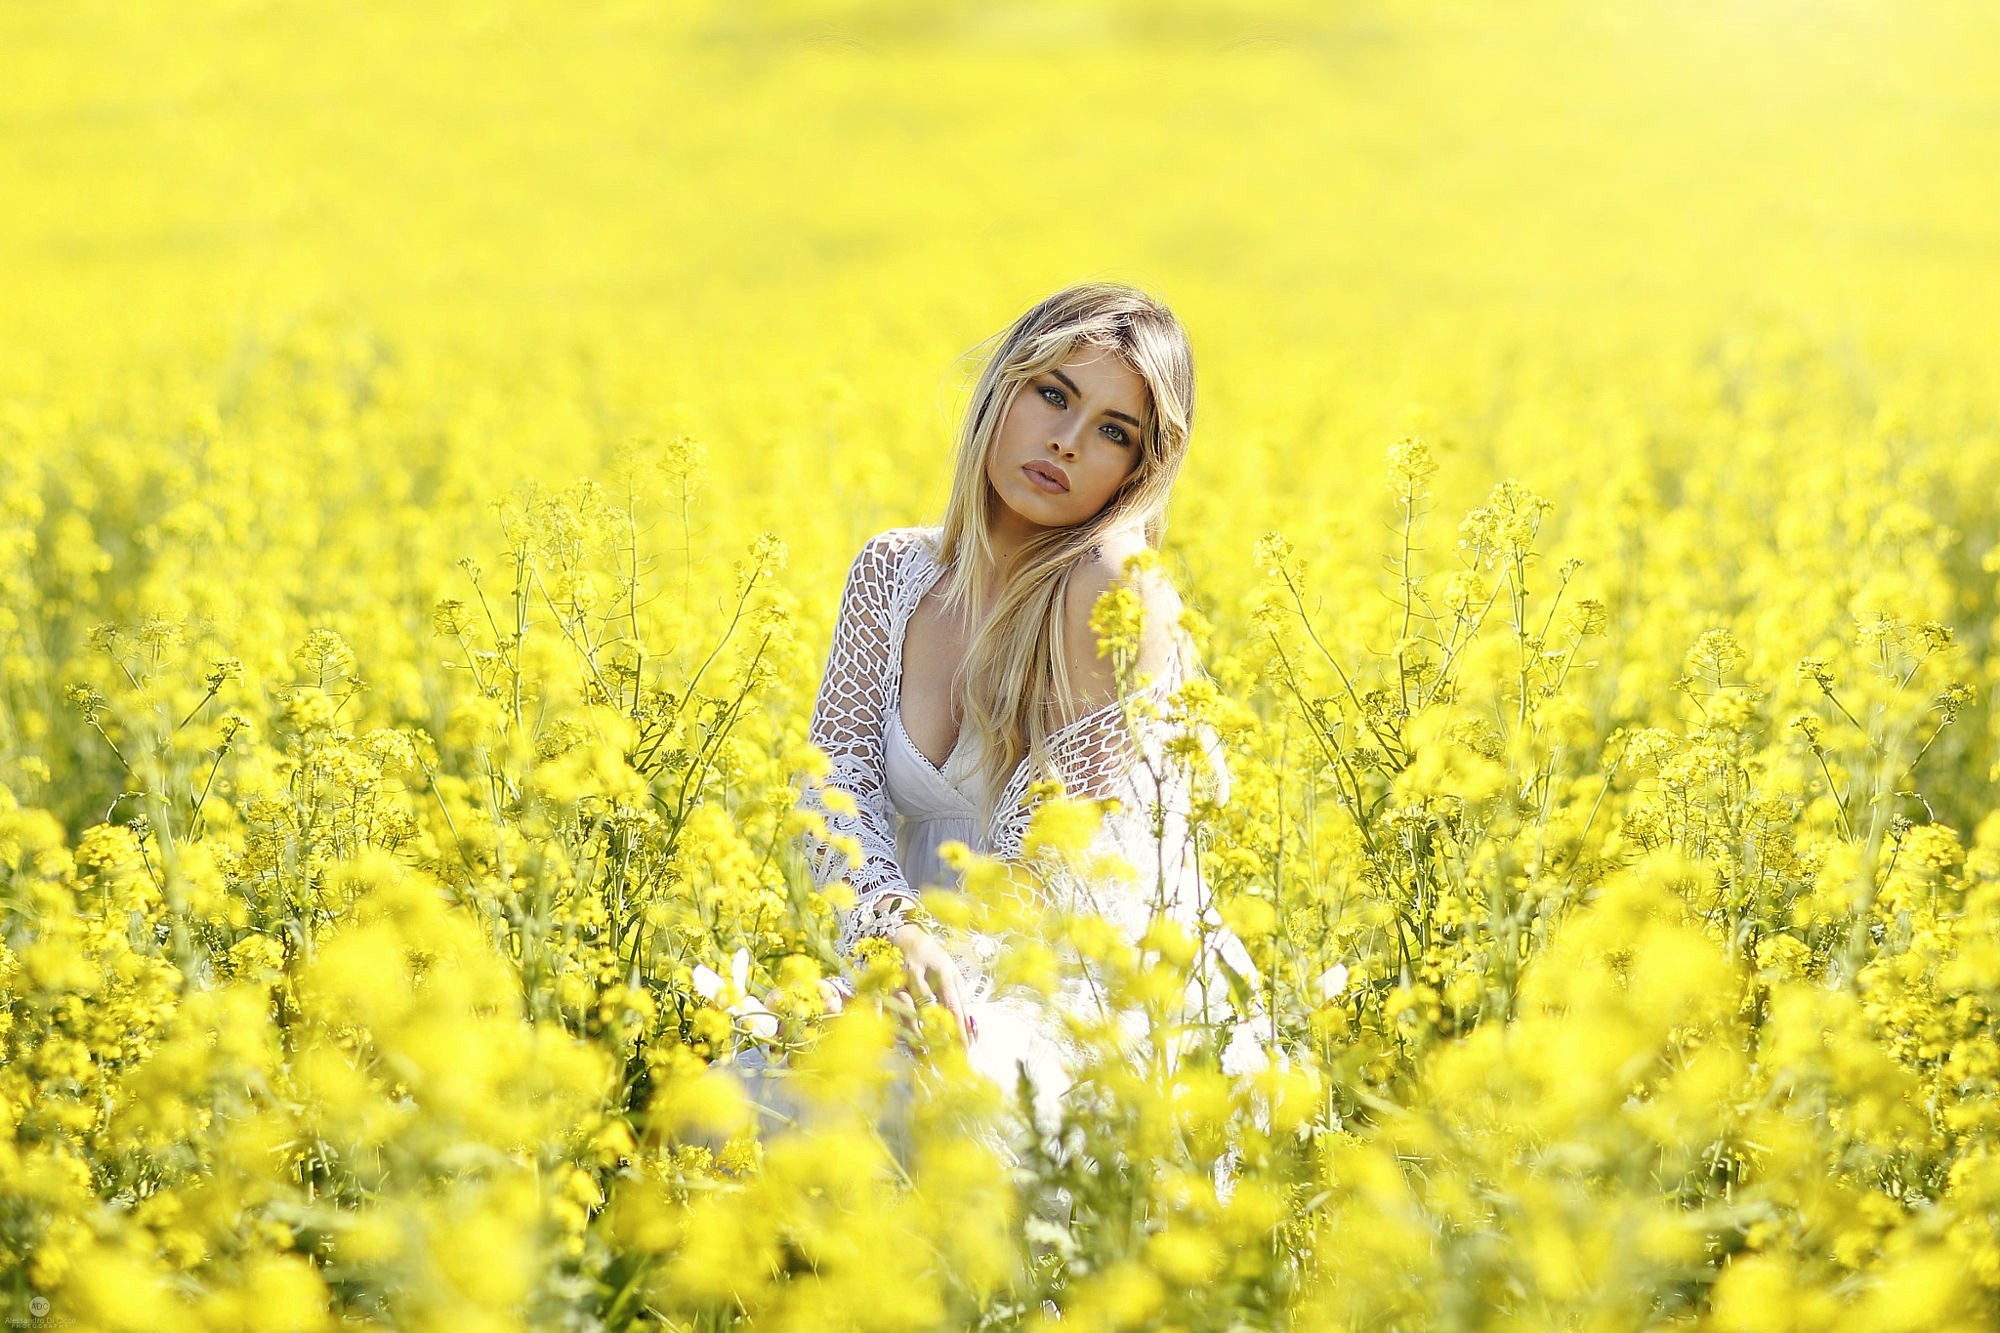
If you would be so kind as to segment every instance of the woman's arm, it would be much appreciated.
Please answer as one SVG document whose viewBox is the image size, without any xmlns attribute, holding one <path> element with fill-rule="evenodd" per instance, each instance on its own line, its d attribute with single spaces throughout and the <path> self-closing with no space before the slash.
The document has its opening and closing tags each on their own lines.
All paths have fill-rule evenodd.
<svg viewBox="0 0 2000 1333">
<path fill-rule="evenodd" d="M 829 804 L 818 787 L 807 790 L 805 805 L 824 816 L 829 839 L 806 837 L 801 840 L 817 888 L 844 877 L 855 893 L 855 906 L 841 914 L 840 949 L 848 957 L 860 939 L 869 936 L 891 937 L 917 903 L 897 864 L 893 812 L 887 792 L 883 751 L 888 708 L 893 707 L 891 618 L 899 552 L 887 533 L 870 539 L 852 563 L 842 597 L 829 657 L 809 726 L 809 739 L 828 756 L 832 766 L 824 784 L 853 798 L 852 814 Z M 861 854 L 856 861 L 833 844 L 835 838 L 852 840 Z"/>
</svg>

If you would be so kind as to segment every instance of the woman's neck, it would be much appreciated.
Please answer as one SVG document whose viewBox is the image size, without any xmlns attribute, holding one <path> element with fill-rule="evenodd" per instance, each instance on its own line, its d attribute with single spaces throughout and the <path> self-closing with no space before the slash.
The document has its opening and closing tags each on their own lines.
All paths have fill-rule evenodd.
<svg viewBox="0 0 2000 1333">
<path fill-rule="evenodd" d="M 1003 584 L 1023 548 L 1043 530 L 1025 523 L 1016 516 L 996 506 L 997 512 L 990 514 L 987 535 L 987 546 L 993 557 L 993 570 L 999 577 L 998 581 Z"/>
</svg>

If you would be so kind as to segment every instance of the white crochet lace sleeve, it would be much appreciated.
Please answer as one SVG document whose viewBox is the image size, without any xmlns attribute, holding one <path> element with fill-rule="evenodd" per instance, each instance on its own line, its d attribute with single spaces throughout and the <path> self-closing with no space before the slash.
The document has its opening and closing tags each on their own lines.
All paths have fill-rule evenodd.
<svg viewBox="0 0 2000 1333">
<path fill-rule="evenodd" d="M 1229 777 L 1218 740 L 1203 728 L 1199 763 L 1191 763 L 1174 741 L 1182 732 L 1168 711 L 1186 674 L 1178 654 L 1167 674 L 1125 700 L 1105 705 L 1057 731 L 1050 741 L 1052 771 L 1069 797 L 1117 802 L 1105 819 L 1095 851 L 1122 853 L 1144 883 L 1166 889 L 1166 907 L 1188 911 L 1195 897 L 1194 850 L 1189 823 L 1198 786 L 1226 801 Z M 988 850 L 1004 859 L 1020 859 L 1035 803 L 1028 796 L 1034 775 L 1024 763 L 1003 791 L 986 838 Z"/>
<path fill-rule="evenodd" d="M 916 896 L 904 879 L 896 859 L 895 819 L 886 784 L 884 749 L 889 708 L 895 706 L 893 684 L 899 665 L 894 659 L 902 598 L 909 584 L 903 565 L 914 533 L 900 528 L 871 538 L 853 562 L 843 592 L 828 661 L 809 726 L 809 738 L 832 762 L 825 785 L 851 796 L 855 809 L 850 815 L 829 806 L 820 787 L 809 787 L 801 804 L 825 818 L 830 840 L 805 836 L 800 842 L 818 889 L 844 878 L 856 896 L 853 908 L 840 914 L 840 950 L 850 957 L 860 938 L 889 934 L 916 905 Z M 851 861 L 830 838 L 851 838 L 861 851 L 859 861 Z"/>
<path fill-rule="evenodd" d="M 1187 674 L 1178 654 L 1169 671 L 1125 700 L 1107 704 L 1063 727 L 1049 739 L 1052 771 L 1069 797 L 1118 801 L 1124 819 L 1154 822 L 1162 816 L 1189 816 L 1197 782 L 1208 782 L 1219 799 L 1226 799 L 1229 778 L 1219 741 L 1204 729 L 1200 772 L 1172 750 L 1171 742 L 1180 729 L 1166 714 Z M 1003 791 L 987 835 L 988 849 L 1000 857 L 1018 859 L 1034 807 L 1028 796 L 1035 774 L 1023 763 Z"/>
</svg>

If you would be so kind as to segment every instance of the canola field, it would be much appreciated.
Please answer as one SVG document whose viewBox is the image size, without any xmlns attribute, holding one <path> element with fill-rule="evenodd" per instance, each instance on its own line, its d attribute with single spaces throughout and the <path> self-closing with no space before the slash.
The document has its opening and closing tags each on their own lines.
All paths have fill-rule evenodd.
<svg viewBox="0 0 2000 1333">
<path fill-rule="evenodd" d="M 1157 0 L 347 4 L 213 0 L 176 7 L 80 2 L 0 7 L 0 1302 L 11 1326 L 107 1329 L 1444 1329 L 1957 1330 L 2000 1322 L 2000 751 L 1993 649 L 1999 574 L 2000 17 L 1955 3 Z M 901 1156 L 876 1131 L 896 1083 L 894 976 L 872 964 L 848 1013 L 822 1016 L 839 888 L 817 894 L 796 851 L 808 718 L 847 564 L 869 534 L 938 518 L 974 347 L 1045 293 L 1086 277 L 1144 285 L 1188 324 L 1201 377 L 1193 445 L 1164 545 L 1214 682 L 1178 701 L 1226 741 L 1234 788 L 1199 821 L 1220 917 L 1248 944 L 1277 1050 L 1265 1069 L 1225 1075 L 1198 1025 L 1184 1060 L 1103 1058 L 1065 1125 L 1081 1155 L 1005 1161 L 962 1125 L 1000 1109 L 933 1026 Z M 1177 993 L 1192 941 L 1164 928 L 1133 948 L 1084 918 L 1040 921 L 1007 969 L 1030 988 L 1087 959 L 1132 1006 Z M 760 1133 L 728 1066 L 754 1048 L 783 1050 L 814 1113 L 793 1133 Z M 981 865 L 954 913 L 1034 913 L 1004 866 Z M 1036 841 L 1056 857 L 1086 836 L 1089 810 L 1051 801 Z"/>
</svg>

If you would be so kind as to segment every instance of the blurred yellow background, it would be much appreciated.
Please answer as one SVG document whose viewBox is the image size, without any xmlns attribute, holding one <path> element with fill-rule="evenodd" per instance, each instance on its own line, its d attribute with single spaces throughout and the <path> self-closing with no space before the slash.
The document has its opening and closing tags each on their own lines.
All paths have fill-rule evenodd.
<svg viewBox="0 0 2000 1333">
<path fill-rule="evenodd" d="M 1339 517 L 1370 524 L 1381 450 L 1411 432 L 1439 449 L 1448 511 L 1513 473 L 1557 500 L 1560 530 L 1634 467 L 1666 501 L 1760 503 L 1775 471 L 1811 459 L 1900 468 L 1882 434 L 1957 441 L 1954 467 L 1995 441 L 1984 366 L 1997 351 L 1980 294 L 2000 285 L 2000 17 L 1977 5 L 1839 3 L 1206 4 L 1052 3 L 9 6 L 0 16 L 6 208 L 0 210 L 0 391 L 14 460 L 55 452 L 123 501 L 102 522 L 138 542 L 181 499 L 222 522 L 209 554 L 252 559 L 323 614 L 369 614 L 390 576 L 420 609 L 493 495 L 518 478 L 590 475 L 625 440 L 689 435 L 712 446 L 722 467 L 705 516 L 785 534 L 815 596 L 867 532 L 936 515 L 971 348 L 1048 290 L 1087 276 L 1133 281 L 1167 298 L 1192 330 L 1202 379 L 1197 439 L 1175 516 L 1186 562 L 1236 565 L 1267 526 L 1309 535 Z M 192 411 L 230 422 L 215 450 L 130 448 Z M 340 417 L 337 432 L 301 420 L 300 403 Z M 229 496 L 190 474 L 206 456 Z M 387 539 L 397 571 L 368 568 Z"/>
<path fill-rule="evenodd" d="M 950 420 L 951 359 L 1061 282 L 1103 275 L 1153 287 L 1185 314 L 1203 361 L 1202 477 L 1366 457 L 1427 412 L 1483 453 L 1545 376 L 1558 377 L 1587 419 L 1647 406 L 1663 373 L 1726 358 L 1731 341 L 1778 335 L 1867 383 L 1908 358 L 1972 358 L 1994 350 L 1973 299 L 1993 283 L 2000 152 L 1999 20 L 1985 6 L 1770 3 L 1208 5 L 1081 0 L 1064 4 L 350 5 L 270 4 L 8 6 L 4 113 L 7 395 L 34 404 L 75 376 L 199 373 L 220 392 L 261 365 L 261 350 L 308 330 L 395 363 L 438 416 L 479 423 L 485 461 L 505 470 L 582 469 L 625 432 L 683 430 L 757 455 L 774 489 L 839 450 L 933 473 Z M 889 492 L 835 478 L 839 498 L 907 509 L 914 477 Z"/>
</svg>

